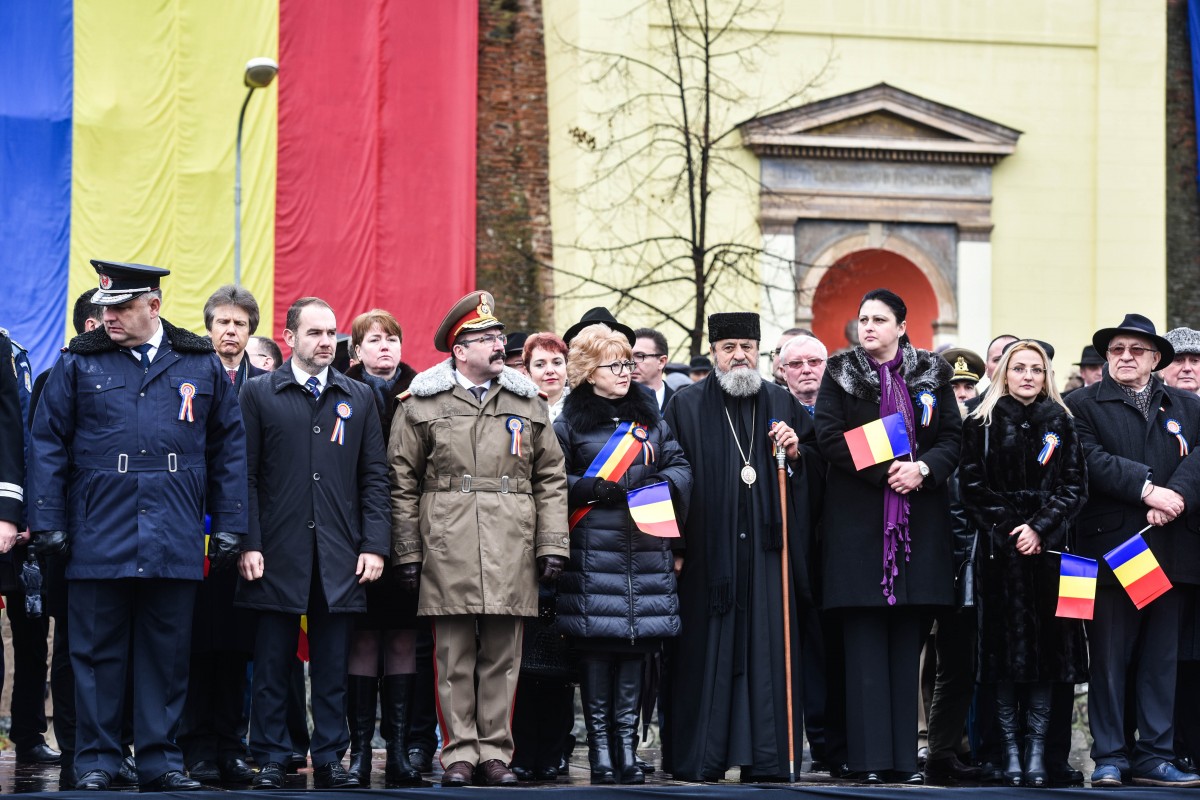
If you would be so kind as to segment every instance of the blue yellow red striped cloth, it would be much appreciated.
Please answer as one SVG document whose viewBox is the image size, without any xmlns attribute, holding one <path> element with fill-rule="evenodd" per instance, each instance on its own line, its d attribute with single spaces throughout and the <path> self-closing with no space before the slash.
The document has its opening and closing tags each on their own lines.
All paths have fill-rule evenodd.
<svg viewBox="0 0 1200 800">
<path fill-rule="evenodd" d="M 845 432 L 844 437 L 857 470 L 863 469 L 910 453 L 910 445 L 902 413 L 896 413 L 884 418 Z"/>
<path fill-rule="evenodd" d="M 1060 565 L 1059 598 L 1055 615 L 1059 617 L 1089 620 L 1093 619 L 1098 571 L 1098 561 L 1062 552 Z"/>
<path fill-rule="evenodd" d="M 680 536 L 668 484 L 664 481 L 628 491 L 628 504 L 631 516 L 639 530 L 649 535 L 666 538 L 676 538 Z"/>
<path fill-rule="evenodd" d="M 597 477 L 607 480 L 617 481 L 622 477 L 632 463 L 643 450 L 646 433 L 643 427 L 632 421 L 624 421 L 618 424 L 614 432 L 584 473 L 583 477 Z M 590 511 L 593 506 L 587 505 L 574 510 L 569 520 L 569 527 L 574 528 Z"/>
<path fill-rule="evenodd" d="M 1138 609 L 1142 608 L 1172 588 L 1171 584 L 1164 571 L 1145 541 L 1141 533 L 1137 533 L 1127 541 L 1105 554 L 1104 558 Z"/>
</svg>

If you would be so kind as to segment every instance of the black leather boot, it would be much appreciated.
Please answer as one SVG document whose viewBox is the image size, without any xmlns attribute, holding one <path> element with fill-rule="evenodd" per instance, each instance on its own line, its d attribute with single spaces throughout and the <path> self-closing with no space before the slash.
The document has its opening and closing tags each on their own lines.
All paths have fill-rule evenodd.
<svg viewBox="0 0 1200 800">
<path fill-rule="evenodd" d="M 422 785 L 421 773 L 408 760 L 407 734 L 409 710 L 414 692 L 416 676 L 411 674 L 385 676 L 384 681 L 386 688 L 385 696 L 388 700 L 381 710 L 389 723 L 389 734 L 386 741 L 387 749 L 385 775 L 387 787 Z"/>
<path fill-rule="evenodd" d="M 641 697 L 643 658 L 618 660 L 615 672 L 613 699 L 613 718 L 618 745 L 614 747 L 619 763 L 618 779 L 620 784 L 643 784 L 645 779 L 643 770 L 638 766 L 636 756 L 638 710 Z"/>
<path fill-rule="evenodd" d="M 350 739 L 350 760 L 347 772 L 365 786 L 369 785 L 372 768 L 372 742 L 375 731 L 378 678 L 353 675 L 347 675 L 347 714 Z"/>
<path fill-rule="evenodd" d="M 1023 774 L 1018 740 L 1016 686 L 1010 682 L 996 684 L 996 707 L 997 719 L 1002 732 L 1003 754 L 1001 761 L 1002 769 L 1002 784 L 1017 787 L 1022 785 Z"/>
<path fill-rule="evenodd" d="M 1046 733 L 1049 725 L 1051 705 L 1051 686 L 1048 682 L 1029 685 L 1026 715 L 1026 726 L 1023 780 L 1025 787 L 1046 788 L 1049 783 L 1044 757 Z"/>
<path fill-rule="evenodd" d="M 580 664 L 580 690 L 584 716 L 588 733 L 588 753 L 592 784 L 615 784 L 615 779 L 609 740 L 610 726 L 609 722 L 613 682 L 611 664 L 608 660 L 582 658 Z"/>
</svg>

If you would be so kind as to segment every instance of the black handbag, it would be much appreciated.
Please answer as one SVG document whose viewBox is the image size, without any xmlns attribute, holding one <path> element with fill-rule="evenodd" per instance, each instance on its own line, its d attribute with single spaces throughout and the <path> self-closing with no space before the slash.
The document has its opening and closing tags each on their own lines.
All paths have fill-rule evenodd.
<svg viewBox="0 0 1200 800">
<path fill-rule="evenodd" d="M 573 682 L 577 681 L 578 667 L 578 658 L 566 637 L 554 630 L 553 625 L 557 615 L 557 591 L 543 588 L 539 592 L 538 618 L 526 621 L 522 645 L 521 674 L 540 678 Z"/>
</svg>

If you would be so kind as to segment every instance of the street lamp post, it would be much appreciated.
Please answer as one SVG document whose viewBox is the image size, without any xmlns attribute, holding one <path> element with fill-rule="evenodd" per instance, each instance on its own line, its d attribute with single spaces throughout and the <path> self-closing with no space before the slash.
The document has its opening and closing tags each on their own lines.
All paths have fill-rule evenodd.
<svg viewBox="0 0 1200 800">
<path fill-rule="evenodd" d="M 238 119 L 235 158 L 235 181 L 234 194 L 235 216 L 234 269 L 234 285 L 241 285 L 241 176 L 242 154 L 242 136 L 245 113 L 254 89 L 267 87 L 274 79 L 278 72 L 278 63 L 272 59 L 264 57 L 250 59 L 245 66 L 244 83 L 248 90 L 241 108 Z"/>
</svg>

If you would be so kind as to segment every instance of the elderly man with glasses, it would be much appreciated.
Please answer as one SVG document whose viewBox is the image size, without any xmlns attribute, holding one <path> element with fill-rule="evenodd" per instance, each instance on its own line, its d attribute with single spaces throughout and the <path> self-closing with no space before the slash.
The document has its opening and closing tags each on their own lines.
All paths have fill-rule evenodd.
<svg viewBox="0 0 1200 800">
<path fill-rule="evenodd" d="M 818 392 L 825 369 L 825 365 L 828 354 L 827 348 L 821 341 L 810 335 L 801 334 L 790 339 L 780 348 L 779 361 L 788 389 L 811 416 L 814 412 Z"/>
<path fill-rule="evenodd" d="M 1200 787 L 1200 776 L 1175 767 L 1174 710 L 1178 658 L 1193 656 L 1196 623 L 1190 620 L 1181 638 L 1181 619 L 1194 620 L 1194 595 L 1200 580 L 1200 547 L 1186 520 L 1186 512 L 1200 506 L 1200 463 L 1190 450 L 1200 433 L 1200 398 L 1166 385 L 1154 372 L 1170 364 L 1175 355 L 1171 342 L 1156 334 L 1154 323 L 1142 315 L 1128 314 L 1119 326 L 1097 330 L 1092 339 L 1097 352 L 1106 356 L 1109 370 L 1100 382 L 1075 391 L 1066 399 L 1087 457 L 1089 497 L 1077 520 L 1077 553 L 1100 562 L 1093 620 L 1087 625 L 1091 660 L 1089 715 L 1096 768 L 1091 778 L 1092 786 L 1120 786 L 1130 773 L 1135 784 Z M 1148 523 L 1152 526 L 1143 539 L 1175 587 L 1138 610 L 1103 557 L 1128 540 Z M 1126 731 L 1137 727 L 1136 741 L 1127 742 Z M 1137 717 L 1126 721 L 1127 708 Z"/>
<path fill-rule="evenodd" d="M 512 703 L 519 671 L 524 618 L 538 615 L 538 583 L 555 583 L 569 555 L 565 461 L 550 422 L 548 408 L 532 380 L 504 364 L 506 338 L 490 292 L 473 292 L 455 304 L 435 333 L 435 348 L 452 356 L 414 378 L 394 417 L 389 444 L 393 506 L 393 557 L 402 587 L 418 592 L 418 615 L 430 617 L 434 633 L 438 712 L 443 728 L 443 786 L 516 784 L 517 776 L 506 766 L 513 760 Z"/>
</svg>

